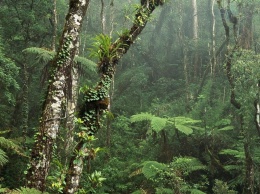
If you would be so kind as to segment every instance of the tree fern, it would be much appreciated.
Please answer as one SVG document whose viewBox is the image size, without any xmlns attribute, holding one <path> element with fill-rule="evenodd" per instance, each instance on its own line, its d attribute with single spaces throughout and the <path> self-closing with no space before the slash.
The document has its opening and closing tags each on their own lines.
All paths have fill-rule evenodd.
<svg viewBox="0 0 260 194">
<path fill-rule="evenodd" d="M 151 122 L 151 126 L 154 131 L 158 133 L 160 131 L 165 127 L 167 120 L 166 118 L 154 117 L 156 116 L 152 117 Z"/>
<path fill-rule="evenodd" d="M 27 54 L 31 54 L 35 56 L 36 60 L 40 63 L 46 64 L 49 62 L 55 57 L 56 53 L 55 51 L 49 50 L 45 48 L 34 47 L 30 47 L 23 50 L 23 52 Z M 78 64 L 82 65 L 84 67 L 89 71 L 93 71 L 92 72 L 96 71 L 96 67 L 97 67 L 96 63 L 86 58 L 77 56 L 74 59 L 74 61 Z"/>
<path fill-rule="evenodd" d="M 8 162 L 8 155 L 7 157 L 5 150 L 4 152 L 2 148 L 6 149 L 7 150 L 11 150 L 15 152 L 20 155 L 23 155 L 19 146 L 12 141 L 3 137 L 0 137 L 0 165 L 2 166 Z M 10 131 L 2 131 L 1 133 L 3 133 L 1 134 L 5 133 Z"/>
<path fill-rule="evenodd" d="M 27 54 L 34 54 L 32 55 L 36 56 L 37 61 L 41 63 L 47 63 L 53 59 L 56 53 L 54 51 L 46 49 L 47 48 L 32 47 L 30 47 L 23 50 L 23 52 Z"/>
<path fill-rule="evenodd" d="M 193 128 L 195 129 L 199 128 L 195 126 L 194 125 L 202 121 L 198 120 L 196 120 L 186 117 L 181 117 L 167 118 L 163 118 L 155 116 L 149 113 L 142 113 L 131 116 L 131 117 L 130 121 L 133 122 L 150 121 L 151 127 L 157 133 L 166 127 L 166 124 L 168 124 L 172 125 L 172 127 L 187 135 L 189 135 L 193 133 Z"/>
<path fill-rule="evenodd" d="M 199 170 L 205 170 L 207 169 L 206 166 L 201 163 L 197 158 L 191 157 L 176 157 L 175 159 L 174 157 L 172 164 L 171 162 L 170 166 L 177 170 L 181 172 L 185 175 L 187 175 L 192 172 Z"/>
<path fill-rule="evenodd" d="M 147 179 L 149 179 L 155 176 L 156 176 L 156 175 L 158 172 L 158 170 L 162 170 L 166 168 L 166 165 L 162 164 L 164 163 L 159 163 L 155 161 L 147 161 L 143 163 L 143 165 L 142 172 Z"/>
<path fill-rule="evenodd" d="M 130 121 L 133 122 L 149 121 L 151 121 L 154 116 L 152 114 L 148 113 L 142 113 L 138 114 L 131 116 Z"/>
<path fill-rule="evenodd" d="M 5 152 L 1 149 L 0 150 L 0 166 L 2 166 L 8 162 L 8 158 Z"/>
<path fill-rule="evenodd" d="M 239 159 L 244 159 L 245 157 L 245 153 L 242 151 L 240 151 L 232 149 L 224 149 L 220 151 L 220 154 L 231 155 Z"/>
</svg>

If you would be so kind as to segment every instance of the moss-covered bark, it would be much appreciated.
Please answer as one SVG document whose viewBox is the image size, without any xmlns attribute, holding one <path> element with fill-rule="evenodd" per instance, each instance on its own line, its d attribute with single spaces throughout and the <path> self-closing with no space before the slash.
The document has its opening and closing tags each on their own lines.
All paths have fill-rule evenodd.
<svg viewBox="0 0 260 194">
<path fill-rule="evenodd" d="M 52 66 L 51 75 L 49 82 L 48 90 L 43 109 L 39 131 L 37 134 L 37 138 L 31 155 L 30 165 L 27 176 L 27 182 L 28 186 L 44 191 L 45 189 L 45 184 L 49 169 L 52 156 L 52 152 L 58 132 L 62 115 L 62 110 L 65 105 L 65 98 L 69 93 L 68 89 L 71 83 L 70 74 L 74 58 L 78 49 L 79 41 L 79 32 L 88 6 L 89 0 L 70 0 L 70 4 L 68 13 L 66 17 L 66 21 L 61 39 L 60 46 L 58 50 L 57 55 L 53 61 Z"/>
</svg>

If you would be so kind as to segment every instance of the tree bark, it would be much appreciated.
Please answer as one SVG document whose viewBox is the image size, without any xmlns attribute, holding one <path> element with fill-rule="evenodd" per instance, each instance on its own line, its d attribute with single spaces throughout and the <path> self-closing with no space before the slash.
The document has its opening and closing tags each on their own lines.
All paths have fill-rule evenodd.
<svg viewBox="0 0 260 194">
<path fill-rule="evenodd" d="M 193 62 L 194 70 L 194 80 L 196 80 L 198 76 L 198 68 L 199 58 L 198 54 L 199 56 L 198 49 L 198 17 L 197 4 L 197 0 L 192 0 L 193 19 L 193 33 L 194 49 L 195 47 L 194 54 L 194 58 Z"/>
<path fill-rule="evenodd" d="M 77 52 L 79 43 L 79 32 L 90 0 L 70 0 L 69 10 L 66 19 L 62 36 L 57 54 L 52 63 L 50 82 L 48 87 L 47 94 L 43 107 L 43 111 L 40 124 L 39 130 L 35 144 L 32 151 L 29 170 L 28 168 L 27 181 L 28 187 L 33 187 L 43 192 L 45 189 L 46 178 L 48 174 L 51 160 L 53 147 L 55 146 L 55 142 L 62 117 L 62 110 L 64 105 L 65 95 L 71 96 L 71 92 L 69 90 L 71 87 L 71 78 L 70 73 L 73 66 L 73 60 Z M 69 88 L 66 92 L 66 87 Z"/>
<path fill-rule="evenodd" d="M 241 29 L 240 46 L 244 49 L 250 49 L 252 48 L 253 38 L 253 28 L 252 30 L 253 24 L 253 15 L 255 6 L 253 2 L 252 4 L 247 7 L 243 8 L 245 9 L 243 14 L 245 18 L 243 22 L 242 21 Z"/>
<path fill-rule="evenodd" d="M 215 19 L 215 15 L 214 10 L 215 0 L 210 0 L 211 2 L 211 6 L 212 22 L 212 51 L 211 66 L 211 75 L 213 78 L 215 74 L 216 64 L 216 44 L 215 39 L 216 41 L 215 23 L 216 23 Z"/>
<path fill-rule="evenodd" d="M 163 4 L 163 2 L 159 0 L 155 1 L 151 1 L 147 0 L 137 11 L 135 16 L 135 20 L 133 25 L 129 32 L 120 36 L 109 48 L 109 53 L 117 53 L 110 58 L 105 55 L 100 60 L 98 64 L 102 67 L 102 70 L 100 80 L 95 88 L 88 90 L 85 94 L 85 104 L 81 110 L 81 118 L 84 122 L 83 125 L 82 130 L 79 134 L 80 139 L 75 149 L 74 154 L 71 159 L 70 164 L 66 178 L 66 186 L 64 189 L 63 193 L 70 194 L 74 193 L 78 190 L 80 179 L 81 174 L 83 169 L 83 162 L 85 157 L 91 156 L 91 151 L 87 147 L 87 142 L 90 136 L 96 133 L 96 132 L 100 126 L 100 122 L 99 119 L 103 112 L 107 110 L 109 101 L 108 97 L 110 86 L 112 82 L 115 72 L 115 68 L 117 64 L 119 59 L 126 53 L 137 37 L 142 31 L 146 25 L 150 15 L 157 6 Z"/>
<path fill-rule="evenodd" d="M 55 51 L 56 51 L 56 44 L 57 28 L 57 9 L 56 2 L 57 4 L 56 0 L 53 0 L 53 15 L 52 20 L 53 24 L 52 22 L 53 26 L 52 24 L 53 30 L 52 44 L 51 47 L 52 45 L 52 50 Z"/>
</svg>

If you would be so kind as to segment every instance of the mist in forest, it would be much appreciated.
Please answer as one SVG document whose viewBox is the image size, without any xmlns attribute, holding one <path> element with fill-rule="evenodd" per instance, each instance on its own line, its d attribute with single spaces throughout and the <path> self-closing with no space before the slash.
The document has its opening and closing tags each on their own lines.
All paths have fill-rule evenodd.
<svg viewBox="0 0 260 194">
<path fill-rule="evenodd" d="M 260 193 L 260 154 L 259 150 L 260 124 L 260 70 L 259 39 L 260 35 L 258 10 L 260 6 L 258 1 L 202 0 L 103 0 L 97 1 L 81 0 L 17 1 L 0 1 L 0 183 L 0 193 L 46 193 L 55 194 L 59 193 L 138 194 L 173 194 L 247 194 Z"/>
</svg>

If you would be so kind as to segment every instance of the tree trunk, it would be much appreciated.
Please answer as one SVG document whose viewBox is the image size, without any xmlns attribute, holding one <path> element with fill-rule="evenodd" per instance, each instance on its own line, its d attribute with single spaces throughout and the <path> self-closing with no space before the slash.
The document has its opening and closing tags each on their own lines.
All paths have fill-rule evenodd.
<svg viewBox="0 0 260 194">
<path fill-rule="evenodd" d="M 210 0 L 211 4 L 211 8 L 212 20 L 212 50 L 211 48 L 212 52 L 211 65 L 211 75 L 213 78 L 215 74 L 216 64 L 216 41 L 215 43 L 216 38 L 215 29 L 215 15 L 214 10 L 215 0 Z"/>
<path fill-rule="evenodd" d="M 101 21 L 102 33 L 105 34 L 106 34 L 106 14 L 105 13 L 106 7 L 104 3 L 104 0 L 101 0 L 101 10 L 100 15 Z"/>
<path fill-rule="evenodd" d="M 64 165 L 66 166 L 68 161 L 68 157 L 69 157 L 73 150 L 72 147 L 74 139 L 75 119 L 75 114 L 77 105 L 78 93 L 78 68 L 77 68 L 74 63 L 73 66 L 71 70 L 71 87 L 72 93 L 71 98 L 67 98 L 66 113 L 65 128 L 67 132 L 65 142 L 65 148 Z"/>
<path fill-rule="evenodd" d="M 56 44 L 57 28 L 57 13 L 56 0 L 53 0 L 53 15 L 52 22 L 53 26 L 52 24 L 53 30 L 52 44 L 51 47 L 52 45 L 52 50 L 55 51 L 56 51 Z"/>
<path fill-rule="evenodd" d="M 132 27 L 129 31 L 129 33 L 121 35 L 114 43 L 109 46 L 109 53 L 116 53 L 109 57 L 104 53 L 102 58 L 98 59 L 101 61 L 98 63 L 102 68 L 100 80 L 95 88 L 87 91 L 84 96 L 86 100 L 84 105 L 81 110 L 81 118 L 84 122 L 79 135 L 80 140 L 75 149 L 74 154 L 71 159 L 70 164 L 66 178 L 66 186 L 64 189 L 63 193 L 69 194 L 74 193 L 78 190 L 78 188 L 83 167 L 83 163 L 85 156 L 89 157 L 92 155 L 92 151 L 88 148 L 87 149 L 87 144 L 91 136 L 94 135 L 100 126 L 100 122 L 99 119 L 103 112 L 107 110 L 109 101 L 108 97 L 110 86 L 112 82 L 115 72 L 115 68 L 117 64 L 119 59 L 125 54 L 136 39 L 138 35 L 142 32 L 148 20 L 150 15 L 157 6 L 163 4 L 163 2 L 159 0 L 155 1 L 148 1 L 139 8 L 135 16 L 135 21 Z"/>
<path fill-rule="evenodd" d="M 193 33 L 194 49 L 195 47 L 194 54 L 194 58 L 193 62 L 194 68 L 194 80 L 196 80 L 198 75 L 199 58 L 198 53 L 199 55 L 198 50 L 198 17 L 197 4 L 197 0 L 192 0 L 193 19 Z"/>
<path fill-rule="evenodd" d="M 258 133 L 260 137 L 260 79 L 257 84 L 258 88 L 258 90 L 255 102 L 254 101 L 255 113 L 255 120 L 256 128 L 258 132 Z"/>
<path fill-rule="evenodd" d="M 67 16 L 60 44 L 60 47 L 54 60 L 53 59 L 51 76 L 46 98 L 43 107 L 43 111 L 40 124 L 39 132 L 37 133 L 37 137 L 31 156 L 30 165 L 27 176 L 27 183 L 29 187 L 37 188 L 41 191 L 45 191 L 46 178 L 48 174 L 51 160 L 53 147 L 55 146 L 55 142 L 62 117 L 62 108 L 67 105 L 63 103 L 67 94 L 71 98 L 71 78 L 70 73 L 73 66 L 73 60 L 78 49 L 79 41 L 79 33 L 81 25 L 89 3 L 89 0 L 70 0 L 69 10 Z"/>
<path fill-rule="evenodd" d="M 245 9 L 243 14 L 245 19 L 242 21 L 241 30 L 240 28 L 241 33 L 240 42 L 240 46 L 244 49 L 250 49 L 252 48 L 253 38 L 253 28 L 252 30 L 253 24 L 253 14 L 255 6 L 253 2 L 252 4 L 247 7 L 243 8 Z"/>
<path fill-rule="evenodd" d="M 253 194 L 254 192 L 254 166 L 252 157 L 250 151 L 249 139 L 247 130 L 244 129 L 244 117 L 242 112 L 240 112 L 239 117 L 240 115 L 241 134 L 244 134 L 244 142 L 245 162 L 245 166 L 246 170 L 245 174 L 244 193 L 249 194 Z M 231 51 L 229 48 L 229 26 L 228 26 L 224 15 L 225 11 L 221 4 L 218 2 L 220 10 L 223 25 L 225 29 L 226 34 L 226 38 L 228 41 L 227 46 L 227 50 L 226 57 L 227 55 L 226 64 L 226 70 L 227 76 L 231 89 L 231 96 L 230 101 L 233 106 L 237 109 L 241 109 L 241 104 L 237 99 L 235 93 L 235 81 L 231 71 L 232 62 L 234 55 L 234 54 L 238 49 L 237 42 L 235 42 L 235 46 Z M 235 40 L 237 41 L 236 37 L 236 33 L 235 31 L 237 23 L 233 23 L 234 35 Z M 227 11 L 229 11 L 232 15 L 230 8 L 230 1 L 228 0 Z"/>
<path fill-rule="evenodd" d="M 182 56 L 183 64 L 183 72 L 185 83 L 185 93 L 186 109 L 189 113 L 190 109 L 190 97 L 189 80 L 189 63 L 186 45 L 184 38 L 183 21 L 183 5 L 181 2 L 179 5 L 179 19 L 180 23 L 178 35 L 181 47 Z"/>
</svg>

